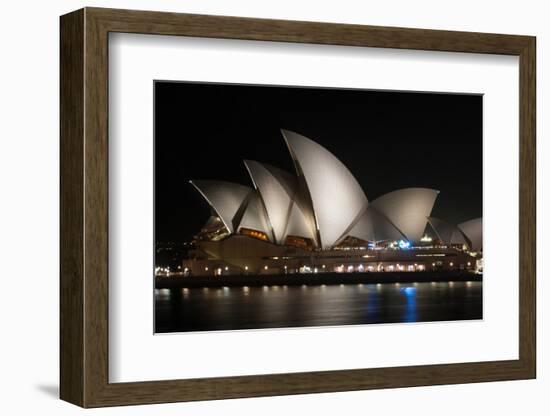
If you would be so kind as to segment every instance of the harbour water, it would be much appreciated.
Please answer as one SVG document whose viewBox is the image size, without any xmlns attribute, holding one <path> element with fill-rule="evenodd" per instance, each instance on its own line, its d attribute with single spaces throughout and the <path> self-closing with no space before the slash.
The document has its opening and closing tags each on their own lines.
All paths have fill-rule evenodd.
<svg viewBox="0 0 550 416">
<path fill-rule="evenodd" d="M 200 331 L 348 325 L 482 319 L 482 282 L 451 282 L 442 282 L 358 284 L 278 286 L 195 288 L 155 289 L 155 333 Z"/>
</svg>

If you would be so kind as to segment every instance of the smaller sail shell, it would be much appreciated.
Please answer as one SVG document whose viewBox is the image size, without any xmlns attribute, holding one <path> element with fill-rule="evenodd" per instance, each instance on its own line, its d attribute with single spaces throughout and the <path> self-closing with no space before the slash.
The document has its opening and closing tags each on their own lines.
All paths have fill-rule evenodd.
<svg viewBox="0 0 550 416">
<path fill-rule="evenodd" d="M 264 233 L 268 236 L 269 240 L 273 242 L 273 240 L 264 207 L 258 192 L 253 192 L 248 199 L 247 204 L 239 224 L 238 229 L 245 228 L 252 230 L 260 231 Z"/>
<path fill-rule="evenodd" d="M 477 218 L 458 224 L 458 228 L 464 233 L 471 243 L 471 249 L 475 251 L 480 251 L 483 249 L 482 226 L 482 218 Z"/>
<path fill-rule="evenodd" d="M 360 217 L 353 227 L 347 234 L 347 235 L 368 241 L 375 242 L 397 240 L 405 238 L 399 231 L 398 229 L 373 207 L 369 207 Z"/>
<path fill-rule="evenodd" d="M 371 202 L 371 206 L 375 208 L 381 213 L 403 234 L 411 241 L 419 241 L 425 231 L 427 219 L 430 215 L 439 191 L 426 188 L 406 188 L 391 192 L 382 196 Z"/>
<path fill-rule="evenodd" d="M 296 187 L 296 179 L 286 172 L 269 165 L 250 160 L 245 160 L 244 162 L 255 187 L 259 193 L 264 204 L 268 219 L 269 226 L 272 230 L 275 241 L 280 244 L 283 243 L 289 215 L 294 202 L 293 200 Z"/>
<path fill-rule="evenodd" d="M 227 228 L 231 233 L 235 232 L 245 208 L 249 195 L 253 192 L 252 188 L 242 185 L 230 182 L 209 180 L 191 180 L 190 182 L 201 194 L 214 210 Z"/>
<path fill-rule="evenodd" d="M 459 228 L 455 225 L 435 217 L 429 217 L 428 221 L 431 227 L 435 232 L 441 241 L 446 244 L 465 244 L 470 246 L 471 244 L 466 237 Z"/>
</svg>

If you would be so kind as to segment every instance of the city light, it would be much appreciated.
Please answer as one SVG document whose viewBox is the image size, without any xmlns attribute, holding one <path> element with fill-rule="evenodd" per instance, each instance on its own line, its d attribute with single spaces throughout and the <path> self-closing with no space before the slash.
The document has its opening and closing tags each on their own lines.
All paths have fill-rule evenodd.
<svg viewBox="0 0 550 416">
<path fill-rule="evenodd" d="M 312 271 L 311 267 L 305 265 L 301 267 L 300 266 L 299 272 L 302 273 L 311 273 Z"/>
<path fill-rule="evenodd" d="M 403 240 L 399 240 L 398 245 L 400 249 L 409 249 L 410 247 L 410 242 L 408 241 Z"/>
<path fill-rule="evenodd" d="M 156 268 L 155 266 L 155 275 L 158 276 L 170 276 L 170 268 L 168 267 L 161 267 L 157 266 Z"/>
</svg>

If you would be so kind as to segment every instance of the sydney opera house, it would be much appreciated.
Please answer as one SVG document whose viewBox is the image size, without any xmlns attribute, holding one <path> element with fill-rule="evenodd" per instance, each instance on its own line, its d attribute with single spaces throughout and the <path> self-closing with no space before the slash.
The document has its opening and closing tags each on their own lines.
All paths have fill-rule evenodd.
<svg viewBox="0 0 550 416">
<path fill-rule="evenodd" d="M 248 160 L 243 161 L 251 178 L 251 186 L 224 181 L 196 180 L 189 181 L 211 206 L 211 217 L 194 239 L 194 248 L 182 265 L 185 275 L 206 276 L 249 274 L 280 274 L 337 272 L 341 273 L 366 272 L 457 270 L 480 271 L 482 266 L 482 221 L 480 217 L 456 225 L 430 215 L 440 191 L 426 188 L 409 188 L 396 190 L 370 201 L 350 170 L 329 151 L 312 140 L 294 132 L 281 130 L 296 171 L 291 173 L 261 162 Z"/>
</svg>

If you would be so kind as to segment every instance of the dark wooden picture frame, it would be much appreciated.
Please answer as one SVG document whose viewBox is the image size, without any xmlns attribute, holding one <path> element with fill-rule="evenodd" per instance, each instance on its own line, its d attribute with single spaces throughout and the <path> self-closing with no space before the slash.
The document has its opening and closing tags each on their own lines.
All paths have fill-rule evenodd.
<svg viewBox="0 0 550 416">
<path fill-rule="evenodd" d="M 524 36 L 427 30 L 244 18 L 91 8 L 84 8 L 61 17 L 60 56 L 61 212 L 60 277 L 60 395 L 62 399 L 83 407 L 92 407 L 340 391 L 524 379 L 536 378 L 536 329 L 535 222 L 536 218 L 535 137 L 535 61 L 536 45 L 534 37 Z M 509 55 L 519 56 L 520 74 L 519 86 L 520 142 L 519 231 L 520 237 L 519 270 L 519 359 L 515 360 L 348 370 L 124 383 L 109 383 L 108 372 L 108 55 L 108 36 L 112 32 L 322 44 Z"/>
</svg>

